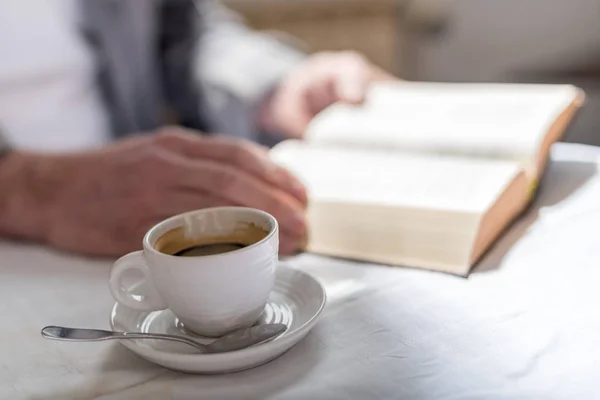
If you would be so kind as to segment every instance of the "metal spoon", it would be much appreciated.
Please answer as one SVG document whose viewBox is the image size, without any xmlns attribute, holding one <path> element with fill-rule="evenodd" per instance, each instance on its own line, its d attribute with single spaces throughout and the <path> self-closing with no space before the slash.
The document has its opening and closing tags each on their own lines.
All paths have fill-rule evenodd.
<svg viewBox="0 0 600 400">
<path fill-rule="evenodd" d="M 235 331 L 222 337 L 207 345 L 201 343 L 189 337 L 175 335 L 134 332 L 121 332 L 91 329 L 84 329 L 53 326 L 48 326 L 42 329 L 41 334 L 44 338 L 53 340 L 81 342 L 100 341 L 115 339 L 119 340 L 128 339 L 153 339 L 173 341 L 187 344 L 200 350 L 204 353 L 218 353 L 238 350 L 266 342 L 282 334 L 287 329 L 287 325 L 283 324 L 263 324 Z"/>
</svg>

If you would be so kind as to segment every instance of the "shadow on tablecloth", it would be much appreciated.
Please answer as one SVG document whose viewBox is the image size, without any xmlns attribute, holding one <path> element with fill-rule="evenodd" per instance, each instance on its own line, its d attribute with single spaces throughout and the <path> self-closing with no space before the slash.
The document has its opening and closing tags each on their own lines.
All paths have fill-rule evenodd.
<svg viewBox="0 0 600 400">
<path fill-rule="evenodd" d="M 556 205 L 569 198 L 597 174 L 598 165 L 592 162 L 564 161 L 551 161 L 540 185 L 536 199 L 528 211 L 511 226 L 507 231 L 490 249 L 479 264 L 475 267 L 471 274 L 483 273 L 498 269 L 501 265 L 504 257 L 527 232 L 532 225 L 536 222 L 542 209 Z"/>
</svg>

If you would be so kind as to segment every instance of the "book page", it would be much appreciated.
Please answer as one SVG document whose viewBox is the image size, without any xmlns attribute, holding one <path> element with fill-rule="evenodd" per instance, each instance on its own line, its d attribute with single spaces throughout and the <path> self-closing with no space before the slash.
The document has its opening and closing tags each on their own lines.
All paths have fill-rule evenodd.
<svg viewBox="0 0 600 400">
<path fill-rule="evenodd" d="M 322 201 L 346 203 L 350 202 L 374 205 L 388 205 L 447 211 L 482 213 L 488 210 L 521 170 L 518 162 L 502 160 L 490 160 L 449 156 L 433 156 L 425 154 L 379 152 L 348 148 L 327 148 L 313 147 L 298 141 L 286 141 L 273 148 L 270 155 L 276 162 L 287 168 L 299 178 L 306 186 L 312 201 Z"/>
<path fill-rule="evenodd" d="M 313 120 L 307 132 L 307 140 L 316 145 L 353 146 L 363 148 L 377 148 L 392 151 L 399 150 L 513 159 L 527 162 L 536 156 L 542 141 L 556 119 L 580 94 L 580 89 L 567 85 L 464 84 L 414 83 L 394 82 L 373 85 L 365 104 L 360 106 L 337 104 L 325 110 Z"/>
</svg>

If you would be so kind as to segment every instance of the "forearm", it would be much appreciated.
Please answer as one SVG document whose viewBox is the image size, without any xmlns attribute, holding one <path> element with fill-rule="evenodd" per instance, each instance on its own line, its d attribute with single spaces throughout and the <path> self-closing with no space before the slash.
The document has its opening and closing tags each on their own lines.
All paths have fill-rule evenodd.
<svg viewBox="0 0 600 400">
<path fill-rule="evenodd" d="M 44 240 L 48 225 L 48 204 L 52 201 L 54 189 L 52 179 L 45 173 L 51 160 L 51 156 L 37 155 L 15 151 L 0 157 L 0 236 L 37 241 Z"/>
</svg>

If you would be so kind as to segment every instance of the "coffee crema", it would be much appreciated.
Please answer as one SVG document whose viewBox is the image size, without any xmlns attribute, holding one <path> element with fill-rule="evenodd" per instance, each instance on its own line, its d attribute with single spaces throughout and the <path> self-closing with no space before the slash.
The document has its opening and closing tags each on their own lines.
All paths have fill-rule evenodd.
<svg viewBox="0 0 600 400">
<path fill-rule="evenodd" d="M 179 257 L 197 257 L 220 254 L 226 253 L 244 248 L 261 241 L 267 236 L 269 232 L 263 228 L 251 223 L 239 223 L 233 232 L 227 235 L 209 236 L 191 237 L 184 227 L 175 228 L 167 232 L 155 242 L 154 248 L 162 253 Z"/>
</svg>

